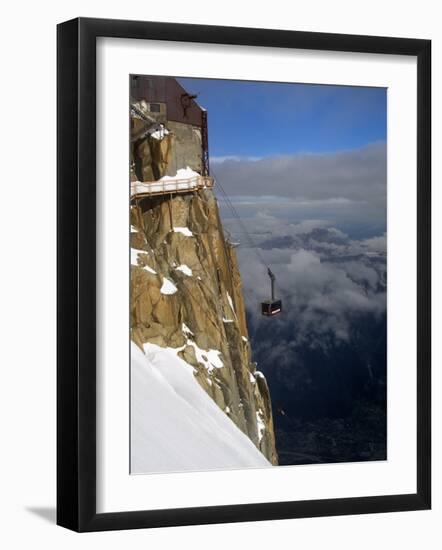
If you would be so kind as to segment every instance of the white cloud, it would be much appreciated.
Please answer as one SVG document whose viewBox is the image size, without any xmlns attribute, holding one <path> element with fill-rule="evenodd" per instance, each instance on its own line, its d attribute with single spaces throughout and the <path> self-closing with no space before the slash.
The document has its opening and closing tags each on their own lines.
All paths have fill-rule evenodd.
<svg viewBox="0 0 442 550">
<path fill-rule="evenodd" d="M 258 215 L 249 221 L 249 230 L 257 226 L 264 232 L 259 235 L 259 256 L 254 248 L 242 246 L 237 250 L 247 306 L 252 316 L 251 321 L 255 328 L 263 322 L 257 306 L 263 299 L 267 299 L 270 292 L 270 284 L 265 266 L 261 263 L 261 257 L 271 267 L 277 278 L 277 296 L 283 299 L 283 313 L 276 322 L 292 331 L 292 346 L 306 345 L 326 347 L 332 342 L 349 342 L 354 316 L 367 315 L 381 316 L 386 312 L 385 261 L 383 256 L 373 258 L 367 255 L 367 241 L 350 240 L 347 235 L 323 221 L 311 220 L 296 224 L 287 224 L 268 215 Z M 381 237 L 372 241 L 380 247 Z M 269 248 L 264 247 L 265 243 L 275 243 Z M 290 240 L 280 239 L 285 234 Z"/>
<path fill-rule="evenodd" d="M 360 149 L 328 154 L 298 154 L 250 160 L 246 158 L 225 158 L 215 166 L 213 172 L 242 215 L 249 216 L 257 209 L 266 209 L 269 213 L 287 217 L 291 215 L 294 219 L 319 218 L 337 221 L 344 219 L 385 224 L 386 210 L 386 143 L 375 143 Z"/>
<path fill-rule="evenodd" d="M 211 163 L 220 164 L 227 161 L 239 162 L 240 161 L 249 161 L 251 162 L 256 161 L 261 159 L 263 157 L 249 156 L 232 155 L 229 155 L 225 156 L 212 156 L 210 157 L 210 161 Z"/>
<path fill-rule="evenodd" d="M 319 346 L 325 348 L 333 342 L 348 342 L 354 321 L 360 315 L 382 316 L 386 311 L 386 235 L 382 234 L 386 224 L 386 143 L 376 143 L 360 149 L 329 154 L 298 154 L 258 159 L 226 158 L 215 166 L 214 171 L 243 220 L 248 232 L 252 235 L 253 245 L 219 195 L 224 224 L 235 241 L 241 243 L 237 250 L 248 309 L 252 316 L 251 323 L 255 328 L 264 322 L 259 313 L 259 303 L 270 295 L 270 282 L 261 258 L 272 268 L 277 278 L 277 294 L 283 298 L 283 313 L 274 323 L 286 336 L 291 329 L 290 344 L 293 352 L 299 345 Z M 379 230 L 378 236 L 363 239 L 351 238 L 341 228 L 353 228 L 359 225 L 370 228 L 370 235 Z"/>
<path fill-rule="evenodd" d="M 372 252 L 387 253 L 387 238 L 385 233 L 383 236 L 374 237 L 372 238 L 366 239 L 361 243 L 365 246 Z"/>
</svg>

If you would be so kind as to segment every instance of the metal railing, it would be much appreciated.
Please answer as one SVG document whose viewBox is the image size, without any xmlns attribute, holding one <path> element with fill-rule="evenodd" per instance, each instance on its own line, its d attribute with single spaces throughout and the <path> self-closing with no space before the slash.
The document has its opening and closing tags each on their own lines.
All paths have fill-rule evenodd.
<svg viewBox="0 0 442 550">
<path fill-rule="evenodd" d="M 140 198 L 150 196 L 174 193 L 183 193 L 200 189 L 213 188 L 214 184 L 213 178 L 209 176 L 204 176 L 198 175 L 184 179 L 168 179 L 149 182 L 143 182 L 137 181 L 131 182 L 131 198 Z"/>
</svg>

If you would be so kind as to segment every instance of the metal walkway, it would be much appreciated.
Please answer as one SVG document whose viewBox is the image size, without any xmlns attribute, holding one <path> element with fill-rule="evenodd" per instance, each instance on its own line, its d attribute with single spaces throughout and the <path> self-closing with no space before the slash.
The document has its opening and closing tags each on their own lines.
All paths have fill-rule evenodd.
<svg viewBox="0 0 442 550">
<path fill-rule="evenodd" d="M 202 176 L 198 175 L 185 179 L 167 179 L 150 182 L 143 182 L 137 181 L 131 182 L 131 199 L 136 199 L 158 195 L 177 193 L 184 193 L 201 189 L 213 188 L 214 184 L 213 178 L 209 176 Z"/>
</svg>

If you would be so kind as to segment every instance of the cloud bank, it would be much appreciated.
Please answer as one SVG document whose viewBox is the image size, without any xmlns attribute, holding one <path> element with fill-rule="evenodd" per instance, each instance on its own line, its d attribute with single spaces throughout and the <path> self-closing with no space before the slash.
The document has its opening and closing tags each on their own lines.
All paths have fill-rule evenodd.
<svg viewBox="0 0 442 550">
<path fill-rule="evenodd" d="M 255 161 L 245 158 L 228 158 L 212 165 L 212 171 L 242 216 L 255 215 L 257 211 L 294 220 L 311 219 L 325 219 L 336 223 L 356 223 L 385 228 L 386 210 L 386 144 L 382 142 L 366 146 L 360 149 L 329 154 L 298 154 L 263 158 Z"/>
<path fill-rule="evenodd" d="M 268 321 L 260 316 L 259 303 L 269 298 L 270 286 L 265 264 L 270 265 L 277 278 L 277 294 L 283 298 L 284 314 L 272 320 L 272 328 L 289 335 L 292 349 L 302 346 L 319 347 L 325 349 L 332 346 L 351 342 L 353 322 L 362 316 L 373 315 L 378 318 L 386 313 L 386 236 L 359 240 L 352 239 L 345 233 L 322 220 L 309 220 L 291 224 L 267 214 L 258 213 L 247 221 L 247 226 L 256 246 L 241 240 L 241 233 L 235 233 L 235 219 L 227 219 L 224 224 L 229 228 L 232 238 L 241 243 L 237 249 L 245 296 L 252 332 Z"/>
</svg>

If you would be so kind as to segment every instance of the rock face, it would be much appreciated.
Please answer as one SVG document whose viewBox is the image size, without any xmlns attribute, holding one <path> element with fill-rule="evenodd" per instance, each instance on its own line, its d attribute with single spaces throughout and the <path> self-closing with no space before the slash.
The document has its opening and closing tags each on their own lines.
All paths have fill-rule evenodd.
<svg viewBox="0 0 442 550">
<path fill-rule="evenodd" d="M 166 175 L 173 176 L 177 173 L 178 169 L 188 167 L 201 174 L 203 169 L 202 158 L 202 140 L 201 129 L 196 126 L 175 121 L 167 121 L 163 115 L 152 117 L 145 101 L 133 102 L 133 107 L 136 111 L 131 119 L 131 125 L 132 145 L 131 150 L 132 180 L 149 181 L 155 181 Z M 159 127 L 163 128 L 155 132 L 154 130 Z M 166 122 L 168 128 L 164 131 Z"/>
<path fill-rule="evenodd" d="M 179 356 L 195 368 L 195 376 L 199 383 L 231 420 L 241 429 L 272 464 L 278 464 L 275 442 L 270 397 L 265 378 L 252 363 L 240 280 L 235 251 L 225 239 L 215 198 L 211 190 L 202 190 L 196 193 L 171 196 L 165 195 L 142 199 L 131 207 L 131 326 L 132 340 L 142 349 L 145 342 L 174 349 Z"/>
</svg>

